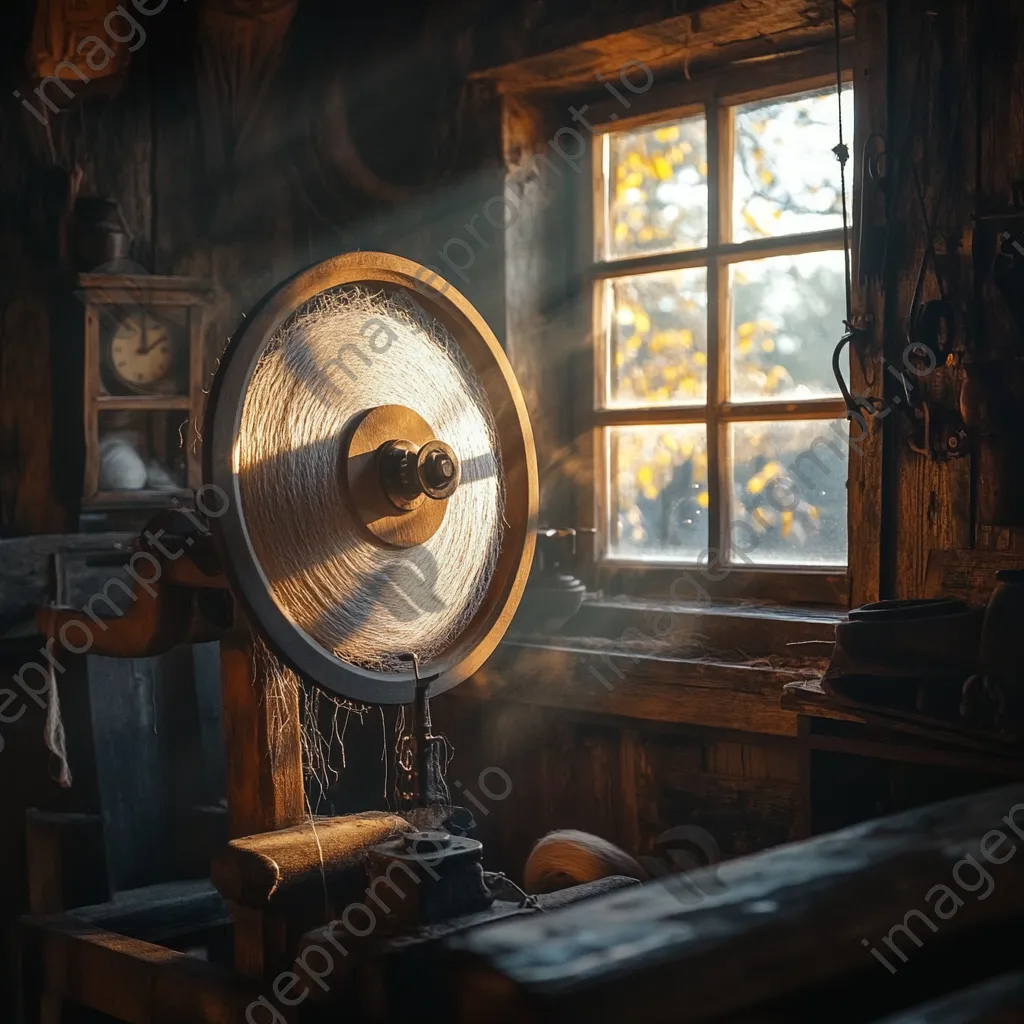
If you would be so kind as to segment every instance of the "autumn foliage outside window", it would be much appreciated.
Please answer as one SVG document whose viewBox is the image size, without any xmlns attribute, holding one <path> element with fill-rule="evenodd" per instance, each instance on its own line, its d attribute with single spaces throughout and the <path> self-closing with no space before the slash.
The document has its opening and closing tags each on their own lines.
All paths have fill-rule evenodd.
<svg viewBox="0 0 1024 1024">
<path fill-rule="evenodd" d="M 595 152 L 595 334 L 598 344 L 597 418 L 603 469 L 602 502 L 606 558 L 623 561 L 697 563 L 706 560 L 709 545 L 727 552 L 731 561 L 756 567 L 840 569 L 847 563 L 846 450 L 843 404 L 830 367 L 831 352 L 844 330 L 844 265 L 839 165 L 832 151 L 839 133 L 836 89 L 825 88 L 717 106 L 623 129 L 609 123 Z M 782 509 L 767 499 L 778 476 L 797 488 Z M 844 123 L 853 124 L 852 87 L 842 93 Z"/>
</svg>

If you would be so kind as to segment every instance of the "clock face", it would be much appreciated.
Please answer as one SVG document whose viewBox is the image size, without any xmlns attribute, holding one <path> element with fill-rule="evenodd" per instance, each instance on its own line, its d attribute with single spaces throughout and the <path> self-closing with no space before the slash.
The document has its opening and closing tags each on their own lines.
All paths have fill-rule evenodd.
<svg viewBox="0 0 1024 1024">
<path fill-rule="evenodd" d="M 163 379 L 172 370 L 174 359 L 173 343 L 167 326 L 149 317 L 141 318 L 133 317 L 120 321 L 110 342 L 109 355 L 110 364 L 117 377 L 126 385 L 135 389 L 150 387 Z"/>
</svg>

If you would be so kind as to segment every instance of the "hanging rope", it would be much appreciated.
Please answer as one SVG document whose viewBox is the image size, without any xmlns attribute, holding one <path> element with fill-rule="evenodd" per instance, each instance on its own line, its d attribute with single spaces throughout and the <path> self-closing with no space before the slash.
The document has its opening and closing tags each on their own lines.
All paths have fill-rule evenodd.
<svg viewBox="0 0 1024 1024">
<path fill-rule="evenodd" d="M 833 0 L 833 12 L 836 65 L 836 91 L 838 110 L 838 143 L 832 150 L 840 164 L 841 203 L 842 209 L 846 315 L 844 322 L 846 331 L 833 351 L 832 360 L 832 370 L 845 403 L 847 421 L 860 416 L 862 408 L 874 416 L 879 399 L 854 396 L 846 384 L 840 365 L 842 351 L 859 333 L 853 321 L 851 246 L 849 236 L 849 214 L 847 201 L 846 168 L 850 155 L 849 147 L 845 143 L 842 106 L 843 94 L 842 40 L 840 14 L 840 0 Z"/>
<path fill-rule="evenodd" d="M 836 67 L 836 88 L 838 111 L 838 145 L 834 147 L 833 151 L 840 163 L 840 171 L 845 270 L 846 325 L 849 332 L 853 330 L 851 251 L 849 237 L 849 219 L 847 201 L 846 168 L 850 155 L 849 149 L 844 140 L 843 114 L 842 45 L 840 14 L 840 0 L 833 1 Z"/>
</svg>

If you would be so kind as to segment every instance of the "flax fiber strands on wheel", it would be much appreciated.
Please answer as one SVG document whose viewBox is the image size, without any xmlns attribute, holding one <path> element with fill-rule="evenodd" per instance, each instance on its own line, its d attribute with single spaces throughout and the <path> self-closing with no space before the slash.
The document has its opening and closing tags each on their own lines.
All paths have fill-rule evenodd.
<svg viewBox="0 0 1024 1024">
<path fill-rule="evenodd" d="M 482 386 L 445 326 L 425 313 L 408 294 L 352 285 L 317 294 L 282 325 L 252 374 L 240 420 L 235 456 L 243 514 L 254 551 L 276 603 L 295 625 L 342 660 L 375 671 L 396 671 L 402 654 L 415 653 L 425 664 L 442 652 L 473 618 L 486 594 L 501 547 L 504 486 L 495 428 Z M 462 463 L 462 481 L 436 534 L 420 545 L 402 550 L 380 545 L 368 537 L 338 484 L 345 428 L 360 412 L 391 402 L 418 412 L 453 448 Z"/>
</svg>

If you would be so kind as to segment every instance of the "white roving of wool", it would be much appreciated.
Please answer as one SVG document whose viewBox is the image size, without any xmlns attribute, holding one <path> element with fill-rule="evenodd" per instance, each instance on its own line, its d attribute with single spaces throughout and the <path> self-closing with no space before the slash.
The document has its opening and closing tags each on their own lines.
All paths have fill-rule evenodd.
<svg viewBox="0 0 1024 1024">
<path fill-rule="evenodd" d="M 377 671 L 409 670 L 398 658 L 412 652 L 425 664 L 447 649 L 481 606 L 500 551 L 505 489 L 495 429 L 483 388 L 446 328 L 431 318 L 409 295 L 352 286 L 317 295 L 279 329 L 253 373 L 241 417 L 236 461 L 243 518 L 277 605 L 318 643 L 344 661 Z M 462 478 L 436 534 L 422 545 L 406 549 L 387 548 L 370 540 L 346 503 L 340 480 L 343 432 L 357 414 L 388 403 L 405 406 L 422 416 L 440 439 L 452 446 L 462 463 Z"/>
</svg>

